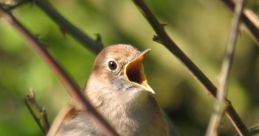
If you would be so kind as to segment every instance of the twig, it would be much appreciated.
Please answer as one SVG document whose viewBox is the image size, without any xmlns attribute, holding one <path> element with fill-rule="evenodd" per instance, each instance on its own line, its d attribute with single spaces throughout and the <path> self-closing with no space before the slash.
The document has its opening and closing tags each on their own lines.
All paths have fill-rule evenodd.
<svg viewBox="0 0 259 136">
<path fill-rule="evenodd" d="M 246 26 L 251 33 L 255 38 L 257 41 L 258 43 L 259 41 L 259 25 L 258 27 L 259 22 L 258 17 L 254 17 L 256 18 L 252 17 L 257 15 L 255 14 L 251 15 L 251 13 L 252 11 L 247 10 L 249 9 L 244 9 L 241 15 L 241 19 L 242 21 Z M 221 0 L 230 10 L 234 12 L 236 4 L 235 3 L 233 0 Z"/>
<path fill-rule="evenodd" d="M 159 43 L 161 43 L 172 53 L 186 66 L 198 81 L 215 97 L 216 97 L 217 88 L 215 86 L 207 77 L 185 54 L 168 35 L 165 31 L 164 28 L 153 14 L 151 11 L 143 1 L 144 0 L 133 0 L 133 1 L 141 10 L 144 16 L 157 34 L 156 39 L 158 39 Z M 235 110 L 229 100 L 226 99 L 226 103 L 228 103 L 227 105 L 226 112 L 230 118 L 234 126 L 239 130 L 246 136 L 247 136 L 248 132 L 248 130 Z"/>
<path fill-rule="evenodd" d="M 33 117 L 35 121 L 38 125 L 44 134 L 48 134 L 47 133 L 49 129 L 49 123 L 46 111 L 43 107 L 40 106 L 36 100 L 35 95 L 33 91 L 31 91 L 29 95 L 26 96 L 25 101 L 26 106 L 30 112 Z"/>
<path fill-rule="evenodd" d="M 2 6 L 5 10 L 9 10 L 9 11 L 21 6 L 22 5 L 29 2 L 33 2 L 49 16 L 60 28 L 60 29 L 63 33 L 67 33 L 71 35 L 74 39 L 78 40 L 86 49 L 90 49 L 92 52 L 96 53 L 100 52 L 103 48 L 104 47 L 101 40 L 100 35 L 97 35 L 97 36 L 96 40 L 94 40 L 89 36 L 75 26 L 60 14 L 47 0 L 21 0 L 16 3 L 17 4 L 12 5 L 2 4 Z"/>
<path fill-rule="evenodd" d="M 0 8 L 4 13 L 3 18 L 7 20 L 7 22 L 15 28 L 27 41 L 32 49 L 33 50 L 51 67 L 54 72 L 60 79 L 73 99 L 80 105 L 85 112 L 87 117 L 88 114 L 91 118 L 93 118 L 97 125 L 97 126 L 101 133 L 106 135 L 107 136 L 115 136 L 119 135 L 116 132 L 107 122 L 95 109 L 83 95 L 80 90 L 80 88 L 78 84 L 76 84 L 69 74 L 61 67 L 47 51 L 45 47 L 47 47 L 41 43 L 23 26 L 10 12 L 3 9 L 1 5 L 0 4 Z"/>
<path fill-rule="evenodd" d="M 241 15 L 244 7 L 243 0 L 239 0 L 239 1 L 236 5 L 236 6 L 232 22 L 232 26 L 230 34 L 226 52 L 225 57 L 222 64 L 221 71 L 219 79 L 219 84 L 217 94 L 217 99 L 214 106 L 214 114 L 213 112 L 207 129 L 206 136 L 217 136 L 218 134 L 218 128 L 225 110 L 224 104 L 225 100 L 227 97 L 227 89 L 229 77 L 232 65 L 233 64 L 234 54 L 236 46 L 237 38 L 239 30 Z M 242 134 L 242 133 L 238 131 L 241 136 Z"/>
<path fill-rule="evenodd" d="M 100 52 L 103 48 L 103 43 L 102 45 L 101 41 L 96 40 L 96 41 L 91 38 L 79 29 L 61 15 L 47 0 L 33 0 L 37 6 L 41 9 L 60 27 L 62 31 L 67 33 L 71 35 L 74 39 L 78 40 L 85 48 L 89 49 L 95 53 L 96 53 Z"/>
</svg>

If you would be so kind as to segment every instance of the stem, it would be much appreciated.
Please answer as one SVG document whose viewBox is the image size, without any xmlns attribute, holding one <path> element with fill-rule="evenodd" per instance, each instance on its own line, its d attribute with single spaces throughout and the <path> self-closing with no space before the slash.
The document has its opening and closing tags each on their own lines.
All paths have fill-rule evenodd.
<svg viewBox="0 0 259 136">
<path fill-rule="evenodd" d="M 241 19 L 242 21 L 246 26 L 250 32 L 255 38 L 257 41 L 258 43 L 259 41 L 259 20 L 257 15 L 250 10 L 246 9 L 245 8 L 241 14 Z M 236 3 L 232 0 L 221 0 L 230 10 L 234 12 L 235 10 Z M 248 11 L 250 12 L 247 12 Z"/>
<path fill-rule="evenodd" d="M 28 95 L 26 97 L 24 103 L 25 101 L 26 106 L 33 117 L 33 118 L 44 134 L 48 134 L 47 133 L 49 129 L 49 123 L 46 111 L 43 107 L 40 106 L 36 100 L 34 92 L 30 91 L 32 92 Z"/>
<path fill-rule="evenodd" d="M 236 47 L 237 38 L 239 30 L 239 28 L 241 20 L 241 14 L 243 10 L 244 5 L 243 4 L 243 0 L 239 0 L 235 10 L 232 22 L 232 26 L 229 38 L 229 43 L 228 41 L 227 49 L 224 60 L 223 61 L 220 74 L 219 83 L 217 94 L 217 100 L 215 103 L 214 108 L 214 112 L 211 117 L 209 124 L 209 126 L 207 129 L 206 136 L 216 136 L 218 135 L 217 131 L 223 116 L 225 109 L 225 107 L 223 107 L 224 102 L 227 97 L 227 88 L 230 72 L 233 62 L 235 49 Z M 243 134 L 239 131 L 238 131 L 241 136 Z"/>
<path fill-rule="evenodd" d="M 193 63 L 190 59 L 176 44 L 168 35 L 165 31 L 163 25 L 161 25 L 157 19 L 153 14 L 151 11 L 144 2 L 143 0 L 133 0 L 134 3 L 141 9 L 142 13 L 154 30 L 156 32 L 157 36 L 154 37 L 161 43 L 173 54 L 181 61 L 194 76 L 215 98 L 216 96 L 217 89 L 215 86 L 201 70 Z M 237 113 L 234 109 L 230 102 L 226 99 L 228 103 L 226 111 L 236 129 L 240 130 L 245 136 L 247 136 L 248 132 L 247 128 L 241 120 Z"/>
<path fill-rule="evenodd" d="M 33 0 L 37 6 L 45 12 L 63 31 L 69 34 L 75 39 L 79 41 L 85 48 L 89 49 L 95 53 L 99 53 L 103 48 L 103 44 L 101 43 L 102 42 L 97 40 L 95 41 L 79 29 L 61 15 L 47 0 Z"/>
</svg>

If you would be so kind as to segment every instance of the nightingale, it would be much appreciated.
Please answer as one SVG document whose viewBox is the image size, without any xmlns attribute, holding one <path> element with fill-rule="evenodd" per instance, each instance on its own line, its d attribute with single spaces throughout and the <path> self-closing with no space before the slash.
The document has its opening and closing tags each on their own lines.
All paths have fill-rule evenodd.
<svg viewBox="0 0 259 136">
<path fill-rule="evenodd" d="M 110 124 L 120 136 L 178 136 L 177 131 L 171 122 L 159 106 L 154 96 L 155 93 L 148 83 L 144 71 L 143 61 L 145 56 L 150 52 L 150 48 L 141 52 L 131 45 L 122 44 L 118 44 L 107 47 L 100 52 L 97 56 L 83 93 L 90 102 L 97 110 Z M 58 115 L 48 133 L 47 136 L 101 136 L 101 135 L 96 126 L 94 121 L 83 112 L 76 104 L 71 103 L 63 109 Z"/>
</svg>

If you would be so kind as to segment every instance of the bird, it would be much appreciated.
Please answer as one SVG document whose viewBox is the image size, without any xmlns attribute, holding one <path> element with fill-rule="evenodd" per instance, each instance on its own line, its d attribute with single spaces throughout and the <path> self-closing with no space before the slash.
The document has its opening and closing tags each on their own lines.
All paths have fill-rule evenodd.
<svg viewBox="0 0 259 136">
<path fill-rule="evenodd" d="M 105 48 L 97 55 L 91 72 L 83 91 L 85 96 L 96 109 L 108 122 L 120 136 L 180 136 L 174 124 L 169 119 L 163 110 L 159 106 L 155 97 L 154 98 L 155 93 L 148 83 L 144 70 L 144 66 L 143 63 L 144 59 L 151 50 L 147 49 L 141 52 L 136 48 L 128 44 L 115 44 Z M 72 102 L 70 102 L 57 116 L 47 135 L 48 136 L 102 136 L 102 135 L 91 118 L 85 115 L 83 110 L 79 106 Z"/>
</svg>

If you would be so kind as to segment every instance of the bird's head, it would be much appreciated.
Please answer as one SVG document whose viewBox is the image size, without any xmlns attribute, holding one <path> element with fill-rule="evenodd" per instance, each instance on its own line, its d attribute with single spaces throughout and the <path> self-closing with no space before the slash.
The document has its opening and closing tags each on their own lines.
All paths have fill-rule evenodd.
<svg viewBox="0 0 259 136">
<path fill-rule="evenodd" d="M 95 90 L 101 93 L 118 94 L 117 96 L 121 96 L 119 94 L 135 94 L 139 92 L 149 92 L 155 94 L 153 90 L 149 85 L 145 76 L 143 62 L 145 57 L 150 51 L 150 49 L 144 50 L 142 53 L 135 48 L 130 45 L 120 44 L 116 45 L 110 46 L 104 49 L 100 52 L 96 58 L 91 75 L 89 79 L 86 87 L 86 91 L 91 91 Z"/>
</svg>

